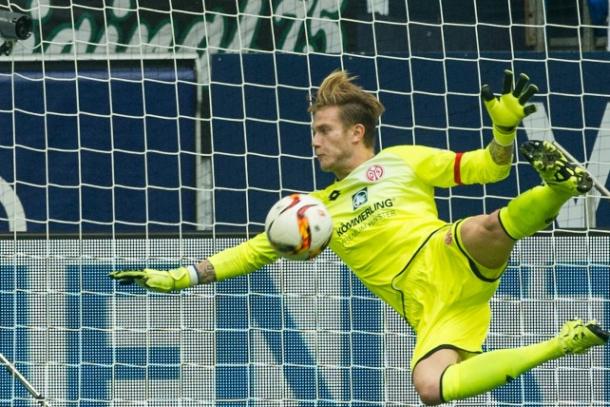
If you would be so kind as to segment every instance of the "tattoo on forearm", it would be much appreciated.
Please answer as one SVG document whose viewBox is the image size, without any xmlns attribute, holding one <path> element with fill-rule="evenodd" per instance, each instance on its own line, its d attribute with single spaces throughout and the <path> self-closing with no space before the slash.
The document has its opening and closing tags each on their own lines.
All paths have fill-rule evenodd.
<svg viewBox="0 0 610 407">
<path fill-rule="evenodd" d="M 200 263 L 196 264 L 198 279 L 199 284 L 208 284 L 216 281 L 216 276 L 214 266 L 207 260 L 202 260 Z"/>
<path fill-rule="evenodd" d="M 513 149 L 513 145 L 507 146 L 503 146 L 499 144 L 493 139 L 488 146 L 491 156 L 493 160 L 496 164 L 501 165 L 510 164 L 512 161 Z"/>
</svg>

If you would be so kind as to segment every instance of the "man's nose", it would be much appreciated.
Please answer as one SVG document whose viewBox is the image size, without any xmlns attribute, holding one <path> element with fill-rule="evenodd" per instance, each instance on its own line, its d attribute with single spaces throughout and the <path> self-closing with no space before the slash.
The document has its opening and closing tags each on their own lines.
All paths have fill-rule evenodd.
<svg viewBox="0 0 610 407">
<path fill-rule="evenodd" d="M 311 143 L 313 147 L 318 147 L 319 145 L 319 138 L 315 132 L 312 137 L 312 139 Z"/>
</svg>

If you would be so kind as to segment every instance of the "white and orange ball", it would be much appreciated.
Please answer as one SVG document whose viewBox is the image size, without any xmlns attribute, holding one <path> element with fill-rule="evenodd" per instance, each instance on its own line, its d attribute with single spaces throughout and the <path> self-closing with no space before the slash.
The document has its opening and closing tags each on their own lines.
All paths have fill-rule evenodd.
<svg viewBox="0 0 610 407">
<path fill-rule="evenodd" d="M 281 199 L 269 210 L 265 223 L 265 231 L 270 244 L 280 256 L 292 260 L 305 260 L 312 259 L 323 251 L 330 241 L 332 235 L 333 227 L 331 216 L 325 205 L 319 200 L 308 195 L 300 194 L 292 194 Z"/>
</svg>

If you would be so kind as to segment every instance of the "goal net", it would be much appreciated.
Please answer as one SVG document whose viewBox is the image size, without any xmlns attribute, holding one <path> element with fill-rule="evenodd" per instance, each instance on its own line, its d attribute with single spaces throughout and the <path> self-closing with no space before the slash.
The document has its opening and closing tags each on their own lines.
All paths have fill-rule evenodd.
<svg viewBox="0 0 610 407">
<path fill-rule="evenodd" d="M 106 276 L 113 269 L 152 267 L 165 268 L 189 264 L 261 232 L 266 212 L 277 199 L 292 192 L 307 192 L 327 186 L 333 177 L 320 171 L 313 157 L 308 102 L 321 80 L 334 69 L 345 68 L 386 105 L 378 133 L 378 145 L 419 144 L 464 151 L 485 146 L 491 139 L 491 125 L 478 96 L 482 83 L 500 91 L 504 69 L 527 73 L 541 91 L 532 99 L 538 108 L 518 130 L 518 143 L 531 139 L 555 140 L 584 164 L 601 185 L 608 187 L 610 168 L 610 72 L 604 11 L 599 2 L 567 0 L 561 2 L 476 0 L 466 2 L 363 0 L 193 1 L 16 1 L 9 2 L 12 10 L 33 16 L 33 36 L 15 44 L 12 55 L 0 55 L 0 351 L 53 406 L 244 406 L 366 406 L 419 405 L 408 368 L 415 338 L 405 321 L 373 295 L 328 250 L 313 262 L 280 261 L 246 277 L 168 295 L 152 294 L 138 287 L 117 285 Z M 494 317 L 485 350 L 521 346 L 553 337 L 565 320 L 578 316 L 610 326 L 610 200 L 596 191 L 567 203 L 551 227 L 518 243 L 492 305 Z M 498 390 L 457 405 L 610 405 L 610 352 L 604 348 L 544 364 Z M 535 173 L 518 154 L 509 178 L 497 184 L 437 190 L 439 217 L 449 222 L 501 208 L 514 196 L 540 182 Z M 37 405 L 17 378 L 0 370 L 0 406 Z"/>
</svg>

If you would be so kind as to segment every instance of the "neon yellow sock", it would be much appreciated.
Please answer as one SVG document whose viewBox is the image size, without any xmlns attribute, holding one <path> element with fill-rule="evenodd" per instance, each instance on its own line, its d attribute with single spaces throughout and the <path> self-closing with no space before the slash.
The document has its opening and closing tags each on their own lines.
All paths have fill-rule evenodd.
<svg viewBox="0 0 610 407">
<path fill-rule="evenodd" d="M 497 350 L 480 354 L 459 363 L 449 366 L 445 371 L 441 379 L 441 395 L 444 401 L 459 400 L 484 393 L 507 383 L 523 373 L 545 362 L 563 356 L 557 337 L 547 341 L 518 348 Z"/>
<path fill-rule="evenodd" d="M 510 237 L 516 240 L 532 235 L 538 231 L 544 229 L 552 222 L 559 212 L 561 206 L 572 196 L 568 193 L 563 193 L 546 185 L 539 185 L 519 195 L 509 202 L 507 206 L 501 209 L 499 214 L 502 225 Z"/>
</svg>

